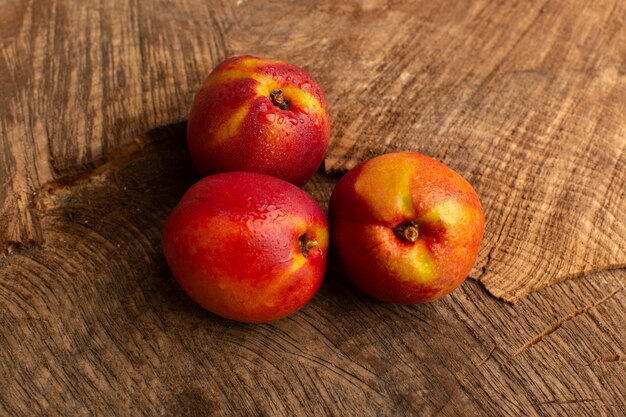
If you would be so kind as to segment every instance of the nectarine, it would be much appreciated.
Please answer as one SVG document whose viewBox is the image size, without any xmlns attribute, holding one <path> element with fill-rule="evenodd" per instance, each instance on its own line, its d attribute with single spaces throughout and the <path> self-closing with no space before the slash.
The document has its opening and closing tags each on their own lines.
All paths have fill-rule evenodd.
<svg viewBox="0 0 626 417">
<path fill-rule="evenodd" d="M 246 172 L 230 172 L 205 177 L 186 192 L 167 220 L 163 233 L 163 250 L 171 270 L 184 291 L 201 306 L 222 317 L 245 322 L 264 322 L 282 318 L 298 310 L 310 300 L 319 288 L 324 274 L 328 244 L 328 225 L 323 211 L 313 198 L 297 187 L 282 180 L 262 174 Z"/>
<path fill-rule="evenodd" d="M 348 277 L 367 294 L 384 301 L 410 304 L 435 300 L 451 292 L 463 282 L 474 265 L 484 230 L 484 216 L 480 200 L 472 186 L 460 175 L 440 162 L 420 154 L 406 152 L 382 155 L 365 162 L 348 172 L 334 188 L 330 202 L 330 213 L 332 240 L 342 266 Z"/>
<path fill-rule="evenodd" d="M 312 176 L 321 163 L 329 143 L 330 133 L 329 118 L 323 93 L 315 79 L 302 68 L 286 62 L 269 60 L 250 56 L 238 56 L 225 60 L 213 70 L 195 96 L 188 119 L 187 142 L 191 157 L 197 169 L 202 175 L 230 171 L 251 171 L 271 175 L 301 186 Z"/>
</svg>

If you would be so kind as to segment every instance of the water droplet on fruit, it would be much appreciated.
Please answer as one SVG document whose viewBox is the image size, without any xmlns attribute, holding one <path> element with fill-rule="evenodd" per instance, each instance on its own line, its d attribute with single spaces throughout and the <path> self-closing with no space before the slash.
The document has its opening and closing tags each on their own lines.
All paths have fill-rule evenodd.
<svg viewBox="0 0 626 417">
<path fill-rule="evenodd" d="M 267 113 L 264 115 L 266 120 L 271 123 L 273 123 L 274 122 L 276 118 L 276 114 L 274 113 Z"/>
<path fill-rule="evenodd" d="M 297 125 L 298 124 L 298 120 L 294 118 L 290 118 L 289 120 L 293 125 Z"/>
<path fill-rule="evenodd" d="M 307 107 L 303 108 L 302 107 L 302 111 L 303 113 L 308 115 L 310 113 L 310 109 Z"/>
<path fill-rule="evenodd" d="M 262 112 L 267 112 L 268 108 L 266 104 L 266 103 L 263 102 L 259 107 L 259 110 Z"/>
<path fill-rule="evenodd" d="M 299 120 L 300 124 L 304 124 L 304 119 L 302 118 L 300 119 Z"/>
<path fill-rule="evenodd" d="M 310 84 L 305 82 L 305 83 L 300 84 L 299 87 L 302 89 L 310 89 L 311 85 Z"/>
<path fill-rule="evenodd" d="M 278 118 L 278 123 L 280 124 L 284 123 L 284 116 L 280 115 Z"/>
</svg>

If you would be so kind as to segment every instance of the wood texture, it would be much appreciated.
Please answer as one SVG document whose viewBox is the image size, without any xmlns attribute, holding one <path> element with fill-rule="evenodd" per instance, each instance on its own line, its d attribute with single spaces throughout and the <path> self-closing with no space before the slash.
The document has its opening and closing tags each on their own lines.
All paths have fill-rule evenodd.
<svg viewBox="0 0 626 417">
<path fill-rule="evenodd" d="M 244 325 L 219 319 L 194 305 L 174 283 L 160 251 L 160 230 L 168 213 L 194 178 L 184 147 L 176 143 L 184 134 L 184 125 L 154 135 L 142 151 L 108 164 L 90 174 L 44 190 L 47 208 L 40 224 L 48 240 L 42 248 L 20 249 L 0 264 L 0 414 L 13 416 L 54 415 L 323 416 L 471 416 L 622 416 L 626 412 L 625 351 L 626 271 L 594 273 L 587 279 L 574 279 L 531 294 L 514 306 L 494 299 L 478 284 L 469 280 L 457 291 L 438 302 L 416 306 L 399 306 L 375 302 L 358 292 L 331 263 L 320 293 L 301 311 L 284 320 L 264 325 Z M 324 205 L 336 179 L 319 174 L 305 187 Z"/>
<path fill-rule="evenodd" d="M 625 270 L 599 271 L 626 265 L 625 171 L 626 115 L 626 5 L 622 0 L 492 2 L 486 1 L 213 1 L 185 0 L 180 2 L 0 0 L 0 249 L 7 253 L 0 261 L 0 415 L 256 415 L 621 416 L 626 414 L 625 351 Z M 412 307 L 376 303 L 347 284 L 332 258 L 322 291 L 299 314 L 275 323 L 251 327 L 221 320 L 197 308 L 176 286 L 161 255 L 160 230 L 168 213 L 195 177 L 184 147 L 184 121 L 195 89 L 214 65 L 228 55 L 250 53 L 292 61 L 310 70 L 322 84 L 331 108 L 333 142 L 324 166 L 329 173 L 342 172 L 365 158 L 387 151 L 416 149 L 440 159 L 462 173 L 476 186 L 486 209 L 487 231 L 474 275 L 494 295 L 518 304 L 501 303 L 471 280 L 440 302 Z M 305 188 L 325 206 L 337 178 L 321 171 Z M 586 273 L 586 277 L 556 283 Z"/>
<path fill-rule="evenodd" d="M 325 165 L 328 172 L 342 172 L 365 158 L 388 151 L 419 150 L 451 165 L 474 184 L 484 204 L 488 221 L 485 240 L 472 277 L 481 281 L 495 296 L 514 302 L 531 290 L 587 272 L 621 267 L 626 264 L 625 169 L 626 111 L 626 4 L 620 0 L 516 2 L 463 1 L 435 2 L 209 2 L 189 0 L 174 5 L 164 1 L 69 2 L 36 0 L 5 3 L 1 13 L 0 80 L 3 86 L 0 122 L 0 149 L 4 158 L 0 168 L 0 248 L 12 243 L 44 242 L 37 206 L 42 185 L 99 165 L 148 129 L 185 119 L 195 89 L 214 65 L 229 54 L 250 53 L 290 60 L 308 68 L 319 79 L 327 94 L 333 122 L 333 141 Z"/>
</svg>

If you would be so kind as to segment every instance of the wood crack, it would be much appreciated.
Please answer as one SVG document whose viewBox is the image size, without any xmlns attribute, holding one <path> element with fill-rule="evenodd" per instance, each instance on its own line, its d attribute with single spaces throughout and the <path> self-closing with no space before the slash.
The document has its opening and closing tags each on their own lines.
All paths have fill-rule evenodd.
<svg viewBox="0 0 626 417">
<path fill-rule="evenodd" d="M 492 356 L 497 347 L 497 346 L 494 345 L 493 347 L 485 358 L 477 365 L 476 365 L 474 369 L 476 369 L 480 367 L 486 363 Z"/>
<path fill-rule="evenodd" d="M 600 356 L 593 359 L 589 364 L 589 366 L 590 366 L 597 363 L 609 363 L 622 362 L 626 362 L 626 355 L 622 354 L 616 354 L 618 355 L 608 356 Z"/>
<path fill-rule="evenodd" d="M 626 406 L 626 403 L 622 404 L 606 404 L 603 399 L 599 398 L 584 398 L 580 399 L 558 400 L 552 400 L 540 402 L 531 405 L 557 405 L 576 404 L 593 402 L 602 401 L 604 406 L 613 407 L 622 407 Z"/>
<path fill-rule="evenodd" d="M 511 357 L 515 357 L 519 355 L 556 331 L 564 324 L 585 313 L 591 309 L 598 306 L 612 298 L 626 288 L 626 286 L 622 286 L 596 302 L 585 306 L 557 320 L 556 322 L 549 326 L 543 331 L 522 345 Z"/>
<path fill-rule="evenodd" d="M 16 200 L 26 207 L 23 212 L 29 214 L 28 220 L 22 220 L 18 215 L 18 220 L 23 222 L 19 224 L 25 227 L 29 225 L 36 226 L 38 231 L 37 238 L 25 241 L 17 236 L 17 232 L 10 234 L 7 241 L 3 242 L 0 235 L 0 255 L 12 255 L 16 248 L 33 244 L 39 245 L 44 242 L 45 237 L 40 229 L 40 216 L 50 209 L 62 204 L 63 198 L 70 194 L 75 187 L 83 187 L 89 184 L 102 184 L 109 174 L 116 175 L 120 168 L 146 156 L 143 151 L 163 141 L 175 141 L 184 136 L 186 121 L 157 128 L 137 137 L 126 145 L 120 146 L 110 153 L 79 168 L 61 175 L 50 181 L 43 184 L 35 191 L 21 193 L 16 195 Z"/>
<path fill-rule="evenodd" d="M 584 403 L 586 402 L 603 401 L 599 398 L 583 398 L 585 399 L 581 399 L 559 400 L 552 400 L 540 402 L 535 404 L 536 405 L 557 404 L 561 405 L 563 404 Z"/>
</svg>

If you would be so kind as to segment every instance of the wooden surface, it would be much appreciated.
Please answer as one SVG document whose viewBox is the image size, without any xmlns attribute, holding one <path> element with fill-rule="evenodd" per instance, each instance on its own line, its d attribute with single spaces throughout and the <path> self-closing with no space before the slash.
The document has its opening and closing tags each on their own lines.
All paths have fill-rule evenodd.
<svg viewBox="0 0 626 417">
<path fill-rule="evenodd" d="M 0 81 L 3 87 L 0 122 L 0 182 L 0 249 L 12 243 L 44 242 L 37 197 L 42 185 L 97 166 L 147 130 L 185 119 L 196 88 L 216 63 L 232 54 L 249 53 L 292 61 L 310 70 L 322 84 L 330 106 L 333 141 L 325 163 L 327 172 L 341 172 L 372 155 L 394 150 L 419 150 L 450 165 L 475 185 L 485 208 L 487 224 L 483 247 L 472 275 L 497 297 L 514 302 L 532 290 L 587 272 L 624 267 L 626 256 L 625 174 L 626 114 L 626 3 L 620 0 L 493 2 L 489 1 L 341 2 L 228 2 L 189 0 L 177 3 L 116 1 L 112 2 L 6 1 L 0 16 L 1 28 Z"/>
<path fill-rule="evenodd" d="M 320 293 L 303 310 L 284 320 L 264 325 L 245 325 L 220 319 L 194 305 L 173 281 L 160 251 L 160 230 L 170 209 L 194 179 L 184 147 L 175 143 L 184 136 L 184 127 L 156 134 L 164 139 L 129 158 L 110 164 L 63 187 L 46 190 L 48 208 L 41 222 L 48 241 L 42 248 L 22 249 L 0 262 L 0 386 L 0 415 L 21 416 L 113 415 L 362 416 L 536 416 L 622 416 L 626 412 L 625 345 L 626 271 L 597 272 L 586 279 L 572 279 L 529 295 L 514 306 L 493 298 L 476 282 L 469 280 L 457 291 L 437 302 L 418 306 L 401 306 L 375 302 L 350 286 L 332 261 Z M 305 188 L 325 204 L 336 180 L 319 174 Z"/>
<path fill-rule="evenodd" d="M 3 0 L 0 4 L 0 246 L 5 252 L 0 271 L 0 415 L 444 415 L 624 415 L 626 409 L 624 303 L 625 270 L 605 271 L 626 265 L 625 163 L 626 117 L 626 4 L 622 1 L 275 2 L 164 2 L 80 2 Z M 341 172 L 363 159 L 386 151 L 417 149 L 452 166 L 474 184 L 484 204 L 488 227 L 473 276 L 493 295 L 518 304 L 508 305 L 486 294 L 480 284 L 469 282 L 451 296 L 430 305 L 402 307 L 373 302 L 348 285 L 332 260 L 321 293 L 301 312 L 283 321 L 256 327 L 222 321 L 192 305 L 174 283 L 161 256 L 160 229 L 167 215 L 187 187 L 196 180 L 184 148 L 184 120 L 196 87 L 218 61 L 238 52 L 289 60 L 310 70 L 322 84 L 330 106 L 333 141 L 324 167 L 330 173 Z M 337 177 L 320 173 L 304 188 L 325 205 Z M 530 291 L 582 274 L 524 297 Z"/>
</svg>

